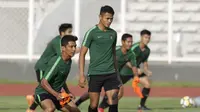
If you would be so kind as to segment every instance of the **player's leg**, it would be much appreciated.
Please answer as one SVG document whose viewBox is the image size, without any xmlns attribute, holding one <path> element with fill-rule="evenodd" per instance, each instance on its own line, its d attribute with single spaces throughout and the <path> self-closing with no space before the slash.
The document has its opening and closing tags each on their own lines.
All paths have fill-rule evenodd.
<svg viewBox="0 0 200 112">
<path fill-rule="evenodd" d="M 108 99 L 106 95 L 105 95 L 102 100 L 99 106 L 99 109 L 97 109 L 101 112 L 103 112 L 104 109 L 108 107 L 109 107 L 108 100 L 107 102 Z M 131 78 L 132 80 L 133 75 L 126 75 L 128 76 L 121 75 L 120 77 L 121 81 L 123 84 L 127 83 Z M 123 97 L 124 93 L 124 88 L 122 85 L 119 90 L 118 97 L 119 100 Z"/>
<path fill-rule="evenodd" d="M 26 97 L 28 104 L 28 105 L 31 110 L 35 110 L 37 108 L 38 104 L 34 102 L 35 97 L 34 99 L 35 95 L 27 95 Z M 34 71 L 36 72 L 37 83 L 38 82 L 39 83 L 41 79 L 44 72 L 45 71 L 39 70 Z"/>
<path fill-rule="evenodd" d="M 50 99 L 46 99 L 42 101 L 41 101 L 40 105 L 41 103 L 41 107 L 44 111 L 45 112 L 54 112 L 55 110 L 55 106 L 52 100 Z"/>
<path fill-rule="evenodd" d="M 107 75 L 105 80 L 104 83 L 104 88 L 106 92 L 106 96 L 108 97 L 109 111 L 110 112 L 118 112 L 118 98 L 119 88 L 122 84 L 119 79 L 117 75 L 117 74 L 114 73 L 114 74 Z"/>
<path fill-rule="evenodd" d="M 121 75 L 120 78 L 123 85 L 127 83 L 127 82 L 133 78 L 133 75 Z M 124 86 L 120 86 L 118 97 L 119 100 L 123 97 L 124 93 Z"/>
<path fill-rule="evenodd" d="M 145 98 L 141 98 L 139 109 L 146 110 L 151 110 L 145 106 L 145 104 L 150 92 L 150 81 L 148 77 L 149 76 L 146 76 L 143 72 L 143 75 L 142 73 L 140 77 L 139 75 L 140 79 L 140 84 L 142 84 L 144 88 L 143 87 L 142 93 L 144 97 Z"/>
<path fill-rule="evenodd" d="M 86 92 L 74 103 L 78 106 L 83 102 L 89 99 L 89 94 L 90 93 Z"/>
<path fill-rule="evenodd" d="M 50 94 L 44 93 L 40 94 L 39 94 L 35 96 L 35 101 L 40 105 L 44 112 L 54 112 L 55 110 L 55 106 L 52 99 Z"/>
<path fill-rule="evenodd" d="M 90 101 L 90 104 L 88 108 L 88 112 L 97 112 L 97 109 L 99 101 L 101 89 L 103 85 L 104 78 L 105 77 L 100 75 L 98 76 L 89 76 L 88 81 L 89 88 L 88 89 Z"/>
<path fill-rule="evenodd" d="M 79 108 L 78 108 L 74 102 L 75 101 L 72 101 L 67 104 L 62 108 L 61 109 L 62 112 L 80 112 Z"/>
</svg>

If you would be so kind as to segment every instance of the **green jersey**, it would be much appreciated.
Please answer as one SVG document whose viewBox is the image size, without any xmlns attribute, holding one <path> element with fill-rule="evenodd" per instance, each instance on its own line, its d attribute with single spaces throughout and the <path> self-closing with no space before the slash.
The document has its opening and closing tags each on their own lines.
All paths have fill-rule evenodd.
<svg viewBox="0 0 200 112">
<path fill-rule="evenodd" d="M 137 61 L 136 65 L 139 69 L 141 63 L 147 62 L 148 58 L 150 54 L 150 50 L 147 45 L 146 47 L 145 45 L 145 50 L 143 51 L 141 50 L 139 45 L 141 44 L 138 42 L 134 44 L 133 44 L 130 50 L 128 51 L 134 53 L 136 57 L 135 56 L 136 60 L 136 63 Z M 132 75 L 133 73 L 131 69 L 129 67 L 125 66 L 124 66 L 120 72 L 121 75 Z"/>
<path fill-rule="evenodd" d="M 46 79 L 52 88 L 53 89 L 58 92 L 60 92 L 61 88 L 65 86 L 64 85 L 65 83 L 71 68 L 71 63 L 72 63 L 71 59 L 66 62 L 59 56 L 55 56 L 51 58 L 47 65 L 47 69 L 45 71 L 43 76 L 41 77 L 45 79 Z M 36 88 L 35 90 L 35 94 L 48 93 L 41 85 L 40 83 Z"/>
<path fill-rule="evenodd" d="M 45 50 L 42 54 L 40 58 L 36 63 L 35 68 L 35 70 L 44 70 L 46 69 L 46 65 L 51 58 L 56 55 L 61 56 L 61 38 L 62 37 L 58 36 L 54 38 L 48 43 L 48 44 Z"/>
<path fill-rule="evenodd" d="M 122 71 L 121 70 L 126 63 L 129 62 L 130 62 L 132 66 L 136 66 L 136 61 L 134 53 L 130 52 L 128 52 L 125 54 L 124 55 L 121 49 L 121 46 L 117 46 L 116 49 L 116 55 L 118 67 L 118 71 Z"/>
<path fill-rule="evenodd" d="M 109 28 L 105 31 L 100 30 L 98 27 L 99 26 L 94 26 L 94 27 L 87 31 L 84 38 L 82 45 L 88 48 L 89 48 L 90 58 L 90 62 L 88 71 L 88 75 L 101 75 L 108 74 L 116 72 L 115 68 L 114 67 L 114 61 L 113 50 L 113 46 L 116 46 L 117 35 L 116 31 L 110 28 Z"/>
</svg>

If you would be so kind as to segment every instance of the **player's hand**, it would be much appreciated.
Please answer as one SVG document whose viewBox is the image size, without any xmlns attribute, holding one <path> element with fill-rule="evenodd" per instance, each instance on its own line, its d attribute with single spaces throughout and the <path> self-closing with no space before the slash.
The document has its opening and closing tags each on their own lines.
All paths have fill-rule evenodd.
<svg viewBox="0 0 200 112">
<path fill-rule="evenodd" d="M 133 82 L 137 83 L 137 85 L 140 81 L 138 76 L 136 76 L 133 78 Z"/>
<path fill-rule="evenodd" d="M 56 100 L 62 100 L 63 98 L 61 94 L 62 93 L 58 93 L 54 96 L 58 99 Z"/>
<path fill-rule="evenodd" d="M 141 75 L 143 72 L 141 69 L 138 69 L 138 75 Z"/>
<path fill-rule="evenodd" d="M 71 101 L 71 99 L 70 95 L 65 92 L 61 92 L 63 93 L 60 93 L 62 97 L 62 98 L 63 99 L 59 100 L 61 107 L 63 107 Z"/>
<path fill-rule="evenodd" d="M 74 101 L 75 99 L 76 98 L 74 94 L 70 93 L 69 92 L 69 95 Z"/>
<path fill-rule="evenodd" d="M 78 85 L 82 88 L 84 88 L 86 84 L 86 80 L 84 75 L 80 75 L 79 78 L 79 84 Z"/>
<path fill-rule="evenodd" d="M 152 76 L 152 72 L 148 70 L 146 70 L 145 73 L 148 77 Z"/>
</svg>

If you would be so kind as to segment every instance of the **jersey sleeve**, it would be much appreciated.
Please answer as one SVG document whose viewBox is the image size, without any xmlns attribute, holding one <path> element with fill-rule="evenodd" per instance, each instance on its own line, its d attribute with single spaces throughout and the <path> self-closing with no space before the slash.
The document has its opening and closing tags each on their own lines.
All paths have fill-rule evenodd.
<svg viewBox="0 0 200 112">
<path fill-rule="evenodd" d="M 61 58 L 59 55 L 57 58 L 55 57 L 49 61 L 47 66 L 48 66 L 44 73 L 43 78 L 47 80 L 48 81 L 50 81 L 54 75 L 58 72 L 58 64 L 61 59 Z"/>
<path fill-rule="evenodd" d="M 136 57 L 134 52 L 130 51 L 131 53 L 130 57 L 129 55 L 129 59 L 130 61 L 132 66 L 137 66 L 137 62 Z"/>
<path fill-rule="evenodd" d="M 84 37 L 84 39 L 82 45 L 83 46 L 87 47 L 88 48 L 89 48 L 92 42 L 93 37 L 92 34 L 92 30 L 88 30 L 90 31 L 87 31 Z"/>
<path fill-rule="evenodd" d="M 52 45 L 53 48 L 55 52 L 58 56 L 61 56 L 61 39 L 57 39 L 59 40 L 53 40 L 51 45 Z"/>
</svg>

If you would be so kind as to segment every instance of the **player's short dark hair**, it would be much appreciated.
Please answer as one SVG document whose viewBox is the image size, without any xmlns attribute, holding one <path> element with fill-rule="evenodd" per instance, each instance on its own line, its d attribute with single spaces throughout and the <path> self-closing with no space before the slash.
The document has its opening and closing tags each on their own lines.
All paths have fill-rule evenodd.
<svg viewBox="0 0 200 112">
<path fill-rule="evenodd" d="M 121 40 L 125 41 L 126 39 L 131 37 L 132 39 L 132 35 L 127 33 L 126 33 L 122 35 Z"/>
<path fill-rule="evenodd" d="M 61 35 L 61 32 L 65 32 L 67 29 L 72 28 L 72 24 L 68 23 L 64 23 L 60 25 L 59 28 L 59 32 Z"/>
<path fill-rule="evenodd" d="M 64 35 L 66 36 L 62 37 L 61 42 L 61 46 L 65 46 L 69 43 L 67 42 L 74 41 L 75 42 L 79 39 L 75 36 L 71 35 Z"/>
<path fill-rule="evenodd" d="M 150 36 L 151 36 L 151 32 L 149 30 L 145 29 L 141 31 L 140 34 L 141 36 L 146 34 Z"/>
<path fill-rule="evenodd" d="M 111 6 L 107 5 L 103 6 L 102 6 L 100 10 L 100 15 L 102 15 L 104 13 L 109 13 L 113 15 L 115 14 L 113 13 L 115 13 L 113 8 Z"/>
</svg>

